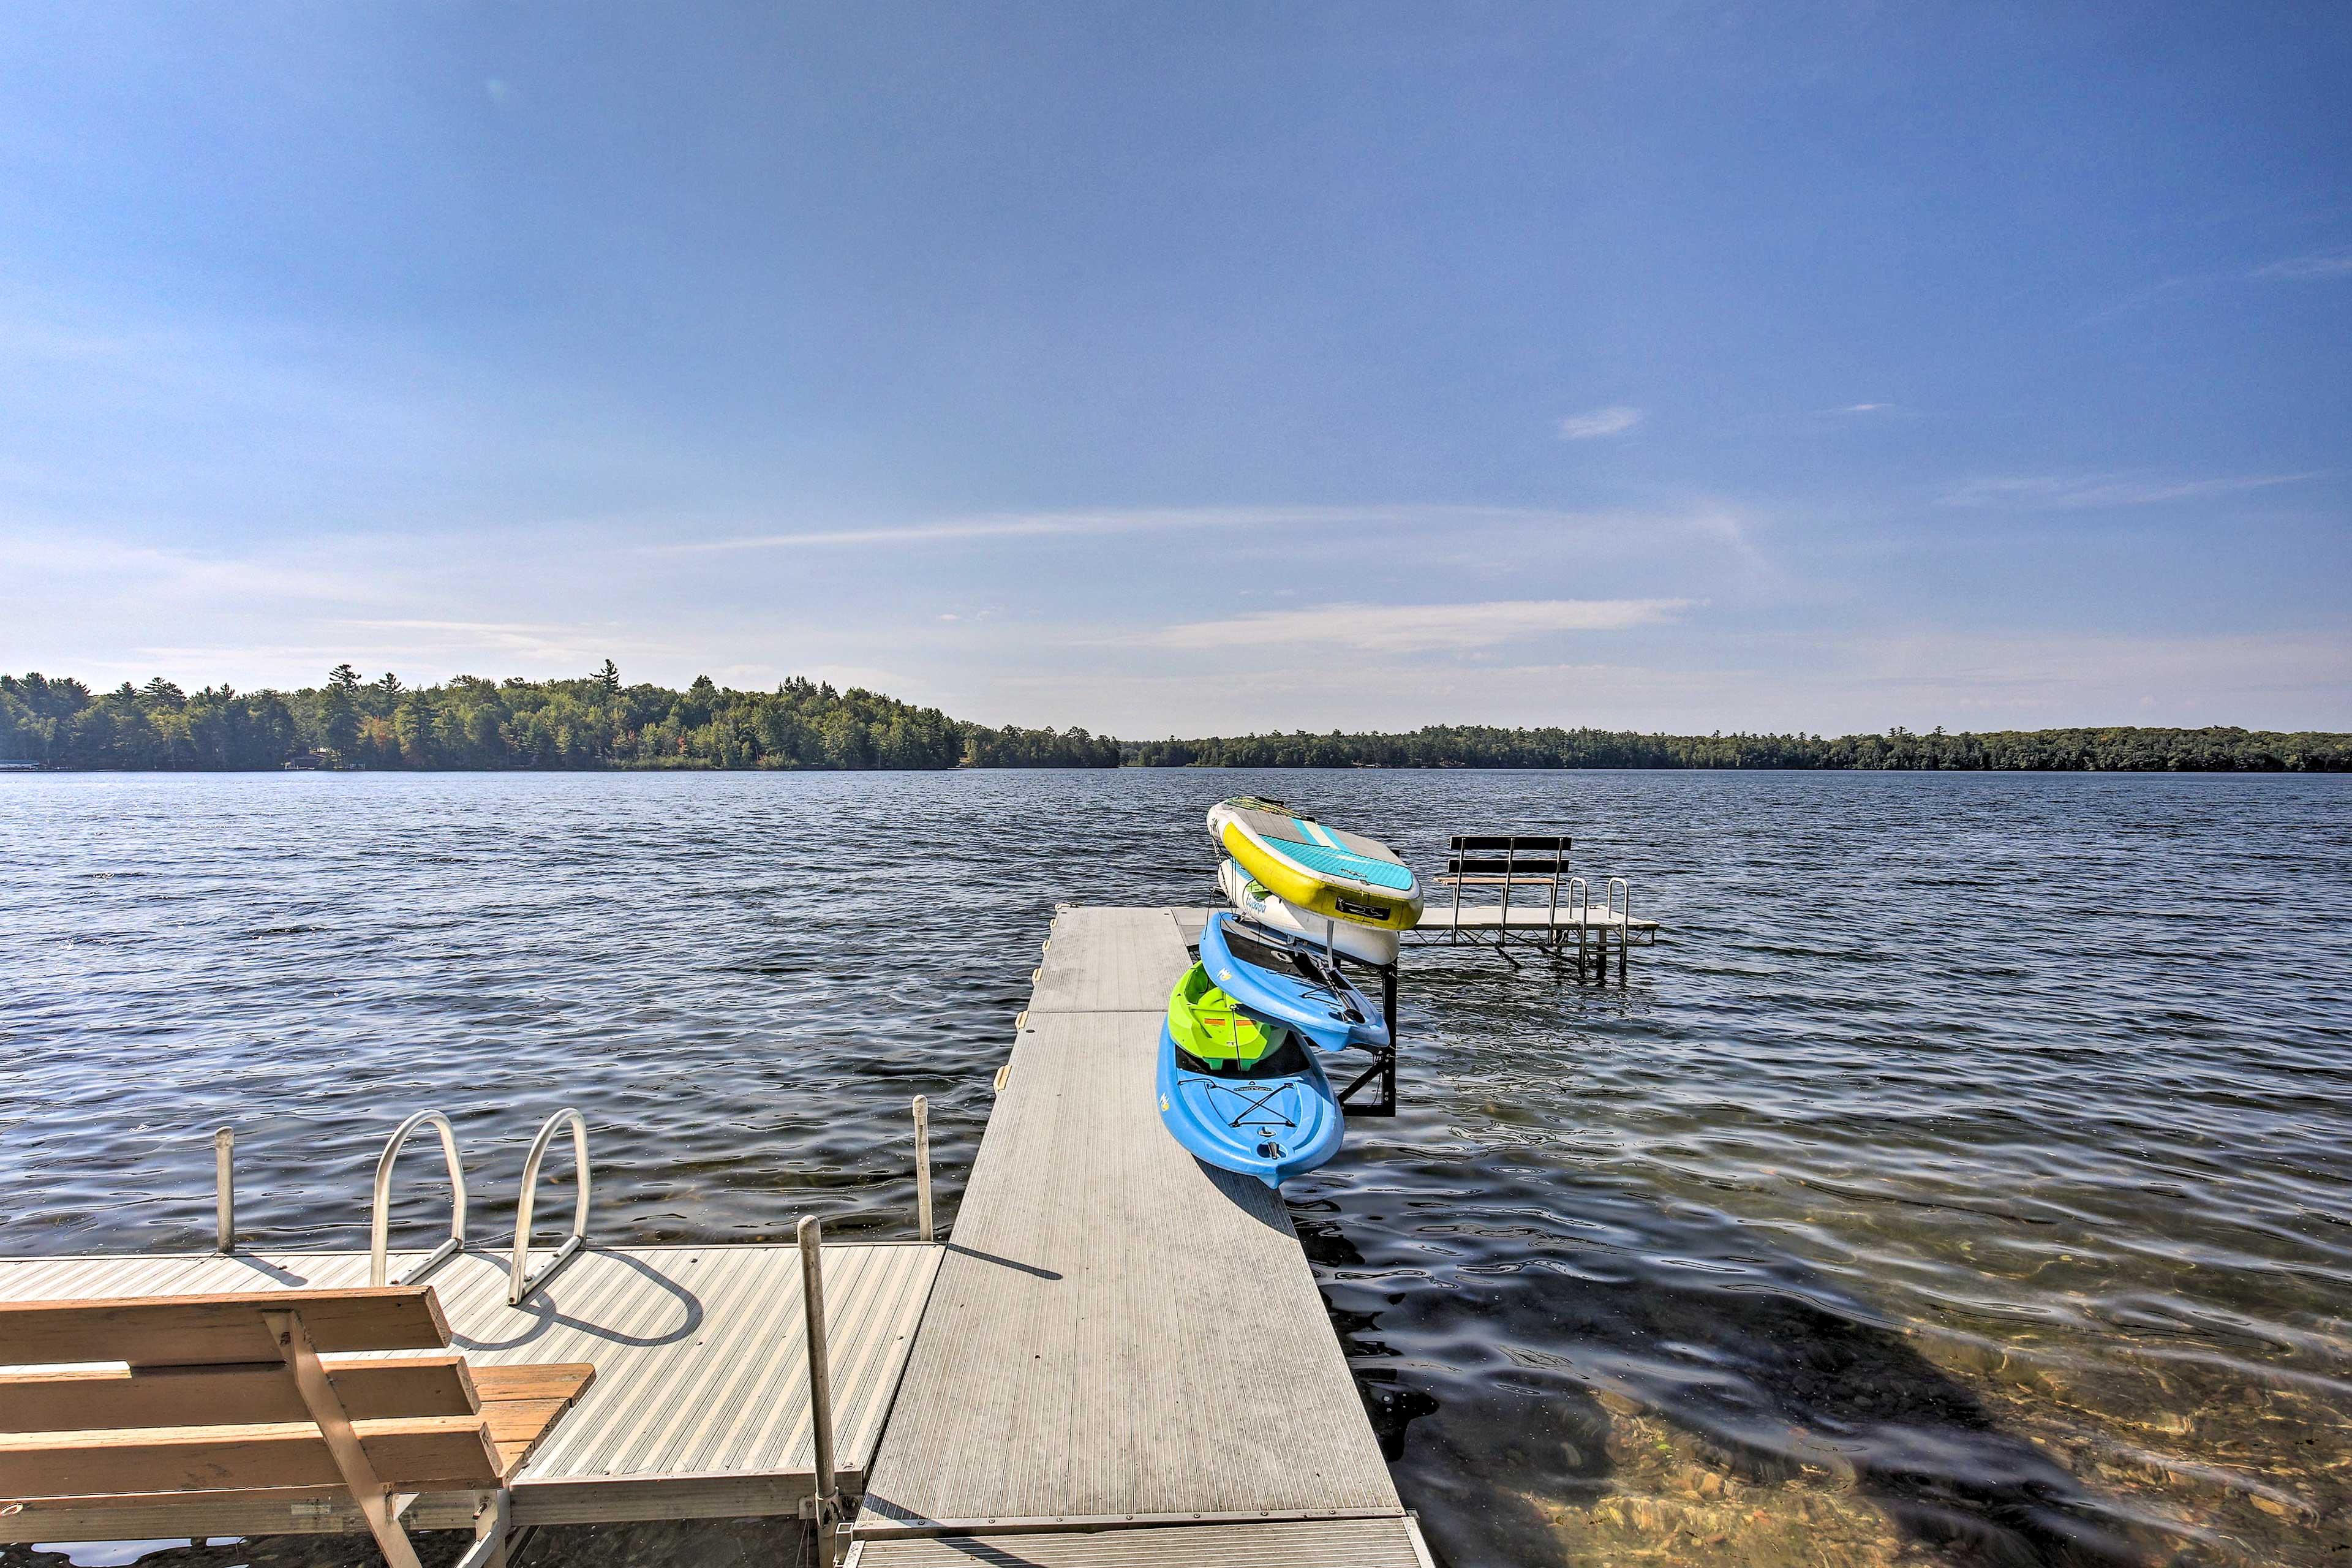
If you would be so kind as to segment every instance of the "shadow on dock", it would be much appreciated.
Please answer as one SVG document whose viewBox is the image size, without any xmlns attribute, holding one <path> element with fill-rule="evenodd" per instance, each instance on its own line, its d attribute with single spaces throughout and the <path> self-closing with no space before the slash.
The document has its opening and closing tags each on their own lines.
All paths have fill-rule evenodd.
<svg viewBox="0 0 2352 1568">
<path fill-rule="evenodd" d="M 1043 1280 L 1058 1281 L 1065 1277 L 1059 1272 L 948 1241 L 943 1245 L 948 1253 L 969 1258 L 986 1263 L 1015 1270 Z"/>
<path fill-rule="evenodd" d="M 537 1296 L 520 1310 L 533 1320 L 528 1329 L 495 1341 L 453 1335 L 453 1343 L 468 1352 L 518 1349 L 540 1341 L 559 1327 L 575 1330 L 600 1342 L 645 1348 L 659 1347 L 688 1340 L 702 1330 L 705 1321 L 704 1303 L 695 1292 L 643 1259 L 615 1251 L 604 1254 L 646 1279 L 678 1304 L 681 1315 L 678 1326 L 658 1334 L 634 1334 L 558 1310 L 547 1296 Z"/>
</svg>

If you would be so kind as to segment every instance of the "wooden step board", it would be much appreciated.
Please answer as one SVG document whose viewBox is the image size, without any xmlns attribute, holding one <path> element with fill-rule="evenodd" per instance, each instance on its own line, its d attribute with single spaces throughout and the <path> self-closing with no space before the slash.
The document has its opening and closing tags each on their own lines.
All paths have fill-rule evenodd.
<svg viewBox="0 0 2352 1568">
<path fill-rule="evenodd" d="M 594 1366 L 587 1362 L 480 1367 L 471 1373 L 481 1401 L 480 1411 L 499 1457 L 501 1474 L 511 1479 L 545 1439 L 559 1416 L 578 1401 L 596 1374 Z"/>
</svg>

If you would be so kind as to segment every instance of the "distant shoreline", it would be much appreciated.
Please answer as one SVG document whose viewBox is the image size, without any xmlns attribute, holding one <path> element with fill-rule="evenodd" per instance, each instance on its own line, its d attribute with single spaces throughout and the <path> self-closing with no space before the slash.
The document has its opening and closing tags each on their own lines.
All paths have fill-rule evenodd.
<svg viewBox="0 0 2352 1568">
<path fill-rule="evenodd" d="M 1143 765 L 1203 764 L 1234 767 L 1467 768 L 1622 771 L 1935 771 L 2050 773 L 2331 773 L 2352 771 L 2352 733 L 2260 731 L 2218 726 L 2194 730 L 2124 727 L 1950 733 L 1939 731 L 1837 736 L 1744 733 L 1683 736 L 1585 729 L 1431 726 L 1411 733 L 1256 736 L 1129 744 L 1129 761 Z"/>
<path fill-rule="evenodd" d="M 0 776 L 167 774 L 177 776 L 276 776 L 289 773 L 327 773 L 409 777 L 453 775 L 544 776 L 549 775 L 720 775 L 751 773 L 979 773 L 1019 772 L 1168 773 L 1417 773 L 1717 774 L 1956 773 L 2024 776 L 2202 777 L 2311 777 L 2352 774 L 2352 767 L 1815 767 L 1750 764 L 1733 766 L 1639 764 L 1507 765 L 1476 763 L 1409 764 L 1154 764 L 1126 763 L 1111 767 L 1074 769 L 1048 764 L 959 765 L 944 768 L 851 768 L 691 765 L 659 767 L 628 764 L 547 767 L 531 766 L 256 767 L 142 767 L 50 765 L 0 758 Z"/>
<path fill-rule="evenodd" d="M 341 665 L 323 687 L 238 693 L 225 686 L 189 692 L 163 678 L 99 694 L 74 679 L 0 675 L 0 771 L 257 772 L 307 769 L 402 772 L 689 771 L 942 771 L 961 768 L 1228 767 L 1232 768 L 1561 771 L 1938 771 L 2064 773 L 2352 773 L 2352 733 L 2118 726 L 1949 733 L 1939 731 L 1837 736 L 1751 733 L 1688 736 L 1563 727 L 1429 726 L 1405 733 L 1273 734 L 1127 742 L 1076 729 L 990 728 L 866 690 L 792 679 L 771 691 L 735 691 L 701 678 L 683 690 L 622 683 L 611 663 L 589 678 L 546 681 L 460 677 L 437 687 L 408 688 L 391 674 L 371 682 Z"/>
</svg>

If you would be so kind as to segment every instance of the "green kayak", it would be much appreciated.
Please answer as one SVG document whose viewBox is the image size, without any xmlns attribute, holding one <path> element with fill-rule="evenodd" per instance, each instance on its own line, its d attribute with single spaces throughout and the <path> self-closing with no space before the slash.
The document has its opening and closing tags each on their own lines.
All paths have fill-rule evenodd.
<svg viewBox="0 0 2352 1568">
<path fill-rule="evenodd" d="M 1171 993 L 1168 1011 L 1169 1034 L 1177 1046 L 1188 1055 L 1215 1068 L 1251 1068 L 1283 1043 L 1284 1030 L 1243 1014 L 1230 997 L 1212 983 L 1203 966 L 1196 963 L 1184 973 Z"/>
</svg>

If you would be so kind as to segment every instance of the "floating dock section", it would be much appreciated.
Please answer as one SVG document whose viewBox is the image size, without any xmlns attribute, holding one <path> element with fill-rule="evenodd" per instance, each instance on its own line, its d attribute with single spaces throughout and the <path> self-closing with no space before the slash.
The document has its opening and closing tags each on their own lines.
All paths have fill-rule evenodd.
<svg viewBox="0 0 2352 1568">
<path fill-rule="evenodd" d="M 1395 1490 L 1286 1208 L 1263 1184 L 1203 1165 L 1168 1136 L 1156 1113 L 1155 1059 L 1169 992 L 1190 962 L 1182 918 L 1197 931 L 1200 910 L 1084 907 L 1057 916 L 863 1501 L 849 1558 L 859 1568 L 912 1568 L 969 1563 L 1427 1566 L 1426 1552 Z"/>
</svg>

